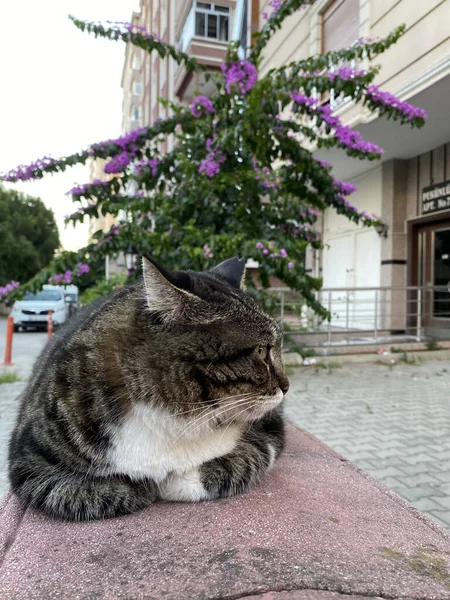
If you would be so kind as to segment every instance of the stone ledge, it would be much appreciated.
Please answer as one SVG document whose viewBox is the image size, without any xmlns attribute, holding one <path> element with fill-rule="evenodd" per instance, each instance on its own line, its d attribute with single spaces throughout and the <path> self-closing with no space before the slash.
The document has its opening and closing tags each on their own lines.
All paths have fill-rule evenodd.
<svg viewBox="0 0 450 600">
<path fill-rule="evenodd" d="M 440 600 L 450 600 L 450 538 L 447 533 L 395 494 L 308 434 L 289 426 L 287 450 L 272 473 L 255 489 L 245 495 L 227 500 L 193 504 L 157 503 L 142 512 L 116 520 L 78 524 L 55 522 L 31 511 L 21 512 L 14 497 L 8 494 L 0 508 L 0 545 L 1 553 L 0 595 L 3 600 L 66 599 L 166 599 L 170 600 L 260 598 L 268 600 L 336 600 L 345 596 Z"/>
<path fill-rule="evenodd" d="M 360 353 L 357 347 L 352 347 L 352 352 L 359 352 L 354 354 L 350 353 L 335 354 L 327 356 L 319 356 L 309 357 L 314 359 L 316 365 L 320 364 L 327 365 L 331 364 L 335 365 L 371 363 L 388 363 L 392 359 L 400 363 L 403 353 L 407 354 L 409 359 L 418 363 L 425 361 L 450 361 L 450 349 L 445 349 L 433 351 L 409 350 L 400 345 L 402 352 L 389 353 L 388 355 L 378 355 L 377 351 L 381 346 L 374 346 L 370 348 L 370 354 L 365 350 Z M 304 360 L 299 353 L 292 352 L 287 352 L 283 354 L 283 365 L 292 367 L 303 366 Z M 389 344 L 386 349 L 389 349 Z"/>
</svg>

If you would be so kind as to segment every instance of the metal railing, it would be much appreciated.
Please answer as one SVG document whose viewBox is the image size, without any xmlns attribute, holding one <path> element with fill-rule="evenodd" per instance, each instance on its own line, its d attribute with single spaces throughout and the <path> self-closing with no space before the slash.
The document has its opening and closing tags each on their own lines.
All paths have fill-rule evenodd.
<svg viewBox="0 0 450 600">
<path fill-rule="evenodd" d="M 290 334 L 302 334 L 308 345 L 321 345 L 375 343 L 393 338 L 409 341 L 420 341 L 436 337 L 450 340 L 450 290 L 444 286 L 394 286 L 396 287 L 324 288 L 316 293 L 316 298 L 328 311 L 331 316 L 330 320 L 322 319 L 309 308 L 300 293 L 284 288 L 274 288 L 269 291 L 275 295 L 278 314 Z"/>
</svg>

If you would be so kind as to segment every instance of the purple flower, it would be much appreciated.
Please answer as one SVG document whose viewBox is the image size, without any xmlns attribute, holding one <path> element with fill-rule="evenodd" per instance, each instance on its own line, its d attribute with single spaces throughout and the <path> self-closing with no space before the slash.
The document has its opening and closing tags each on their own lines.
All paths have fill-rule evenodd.
<svg viewBox="0 0 450 600">
<path fill-rule="evenodd" d="M 289 263 L 288 261 L 288 268 L 291 269 L 293 268 L 294 264 L 291 260 Z"/>
<path fill-rule="evenodd" d="M 285 249 L 283 247 L 280 251 L 280 253 L 281 257 L 285 258 L 287 257 L 287 253 Z"/>
<path fill-rule="evenodd" d="M 117 138 L 108 140 L 98 143 L 92 144 L 87 152 L 91 155 L 100 156 L 110 156 L 119 153 L 119 151 L 125 151 L 135 155 L 138 145 L 145 141 L 148 133 L 148 127 L 139 127 Z"/>
<path fill-rule="evenodd" d="M 16 288 L 20 285 L 20 283 L 16 281 L 13 280 L 9 283 L 5 285 L 7 286 L 0 286 L 0 301 L 2 300 Z M 6 302 L 7 304 L 7 300 L 3 300 Z"/>
<path fill-rule="evenodd" d="M 264 249 L 263 252 L 264 255 L 268 255 L 269 254 L 269 250 L 268 249 Z"/>
<path fill-rule="evenodd" d="M 78 263 L 77 268 L 77 272 L 74 274 L 77 276 L 81 276 L 86 273 L 90 271 L 90 267 L 86 264 L 82 263 Z"/>
<path fill-rule="evenodd" d="M 210 178 L 216 176 L 220 171 L 220 165 L 215 161 L 213 157 L 209 156 L 202 161 L 198 170 L 199 173 L 204 173 Z"/>
<path fill-rule="evenodd" d="M 347 66 L 341 66 L 335 71 L 329 73 L 328 76 L 332 83 L 336 77 L 341 78 L 339 79 L 347 81 L 356 77 L 362 77 L 367 73 L 363 70 Z"/>
<path fill-rule="evenodd" d="M 204 173 L 209 177 L 213 177 L 220 172 L 220 164 L 226 160 L 221 150 L 213 147 L 213 144 L 217 138 L 217 135 L 214 135 L 213 138 L 207 138 L 206 143 L 206 148 L 208 151 L 206 158 L 202 161 L 198 170 L 199 173 Z"/>
<path fill-rule="evenodd" d="M 349 127 L 342 124 L 339 117 L 332 115 L 331 105 L 327 104 L 317 108 L 317 112 L 321 119 L 328 124 L 331 128 L 335 129 L 335 136 L 342 146 L 353 149 L 365 154 L 376 154 L 380 155 L 384 152 L 382 148 L 373 143 L 365 141 L 359 132 L 353 130 Z"/>
<path fill-rule="evenodd" d="M 196 96 L 192 102 L 190 108 L 191 113 L 195 118 L 199 118 L 204 114 L 213 114 L 215 111 L 214 106 L 211 100 L 204 96 Z"/>
<path fill-rule="evenodd" d="M 337 180 L 333 177 L 333 184 L 339 188 L 339 193 L 343 195 L 349 195 L 353 193 L 357 190 L 357 188 L 354 184 L 347 182 Z"/>
<path fill-rule="evenodd" d="M 323 168 L 327 168 L 331 167 L 331 163 L 328 162 L 317 158 L 314 158 L 315 162 L 316 162 L 322 166 Z"/>
<path fill-rule="evenodd" d="M 274 17 L 283 4 L 285 0 L 270 0 L 268 4 L 273 10 L 270 15 L 270 18 Z M 309 6 L 313 0 L 307 0 L 296 10 L 300 11 L 303 10 Z M 269 16 L 267 12 L 263 12 L 262 15 L 263 19 L 268 20 Z"/>
<path fill-rule="evenodd" d="M 49 156 L 44 156 L 44 157 L 36 160 L 29 165 L 20 165 L 15 169 L 13 169 L 4 174 L 0 174 L 0 179 L 10 182 L 14 182 L 19 180 L 26 181 L 42 177 L 42 172 L 47 171 L 56 171 L 63 161 L 60 159 L 54 159 Z"/>
<path fill-rule="evenodd" d="M 253 88 L 257 80 L 258 76 L 257 69 L 251 62 L 243 60 L 237 60 L 239 61 L 227 64 L 226 62 L 222 63 L 221 69 L 225 79 L 225 86 L 228 94 L 231 94 L 233 89 L 237 88 L 241 94 L 245 94 Z"/>
<path fill-rule="evenodd" d="M 123 172 L 130 163 L 134 157 L 126 152 L 122 152 L 116 156 L 104 166 L 104 172 L 108 174 L 115 174 Z"/>
<path fill-rule="evenodd" d="M 91 183 L 87 183 L 80 186 L 76 186 L 66 193 L 66 195 L 73 194 L 71 195 L 78 196 L 88 195 L 92 192 L 96 192 L 95 187 L 98 186 L 105 186 L 105 187 L 110 185 L 110 181 L 101 181 L 97 179 Z"/>
<path fill-rule="evenodd" d="M 296 92 L 292 92 L 291 95 L 291 99 L 298 104 L 302 105 L 313 106 L 317 104 L 318 100 L 302 93 Z"/>
<path fill-rule="evenodd" d="M 148 32 L 145 26 L 134 23 L 127 22 L 113 21 L 106 21 L 107 24 L 111 26 L 111 29 L 115 30 L 115 39 L 117 39 L 121 36 L 139 36 L 145 39 L 150 40 L 154 40 L 161 43 L 161 39 L 159 35 L 155 33 L 151 34 Z M 103 24 L 98 23 L 99 27 Z"/>
<path fill-rule="evenodd" d="M 256 248 L 261 249 L 265 248 L 264 247 L 263 243 L 262 242 L 258 242 L 256 245 Z"/>
<path fill-rule="evenodd" d="M 149 167 L 153 177 L 156 177 L 160 160 L 156 157 L 150 159 L 143 159 L 137 163 L 136 162 L 135 169 L 135 175 L 141 175 L 144 170 Z"/>
<path fill-rule="evenodd" d="M 64 274 L 55 274 L 54 276 L 49 278 L 48 281 L 50 284 L 59 285 L 64 278 Z"/>
<path fill-rule="evenodd" d="M 411 122 L 415 119 L 425 119 L 428 117 L 427 113 L 423 109 L 413 106 L 406 102 L 402 101 L 391 93 L 381 91 L 378 86 L 371 84 L 367 89 L 367 97 L 372 103 L 395 109 L 401 113 Z"/>
</svg>

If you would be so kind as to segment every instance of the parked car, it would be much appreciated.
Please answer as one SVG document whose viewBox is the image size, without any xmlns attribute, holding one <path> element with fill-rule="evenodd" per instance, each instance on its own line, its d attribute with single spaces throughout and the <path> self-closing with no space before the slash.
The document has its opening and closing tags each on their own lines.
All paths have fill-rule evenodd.
<svg viewBox="0 0 450 600">
<path fill-rule="evenodd" d="M 74 315 L 79 308 L 79 291 L 77 286 L 73 285 L 66 285 L 64 291 L 65 301 L 67 305 L 67 319 Z"/>
<path fill-rule="evenodd" d="M 11 315 L 14 319 L 14 330 L 17 331 L 20 329 L 25 330 L 29 328 L 47 329 L 48 313 L 52 311 L 53 324 L 56 326 L 63 324 L 66 320 L 67 310 L 64 295 L 64 290 L 57 286 L 45 285 L 42 290 L 36 293 L 30 293 L 25 295 L 22 300 L 15 302 L 12 308 Z"/>
</svg>

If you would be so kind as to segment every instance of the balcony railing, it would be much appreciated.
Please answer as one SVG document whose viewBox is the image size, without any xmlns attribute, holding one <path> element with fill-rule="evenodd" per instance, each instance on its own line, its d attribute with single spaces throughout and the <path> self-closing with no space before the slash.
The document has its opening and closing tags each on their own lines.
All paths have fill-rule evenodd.
<svg viewBox="0 0 450 600">
<path fill-rule="evenodd" d="M 325 288 L 316 293 L 316 298 L 331 314 L 331 321 L 320 319 L 307 305 L 300 293 L 284 288 L 272 289 L 268 291 L 275 296 L 278 315 L 284 323 L 289 334 L 301 334 L 302 343 L 307 346 L 327 346 L 389 343 L 393 339 L 399 342 L 421 341 L 436 337 L 440 339 L 450 340 L 450 290 L 444 286 L 397 286 L 393 287 L 359 288 Z"/>
</svg>

